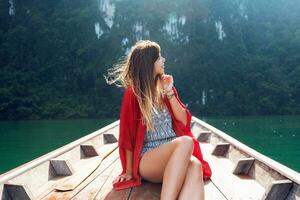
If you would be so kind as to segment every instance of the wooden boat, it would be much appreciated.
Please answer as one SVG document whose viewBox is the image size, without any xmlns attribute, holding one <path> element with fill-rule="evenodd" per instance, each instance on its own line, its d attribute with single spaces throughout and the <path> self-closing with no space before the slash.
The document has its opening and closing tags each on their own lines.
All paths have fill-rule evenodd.
<svg viewBox="0 0 300 200">
<path fill-rule="evenodd" d="M 153 199 L 159 199 L 161 188 L 161 184 L 156 184 L 144 181 L 142 186 L 118 191 L 112 190 L 112 179 L 121 172 L 121 164 L 119 158 L 117 141 L 118 137 L 119 123 L 119 119 L 118 121 L 49 153 L 12 170 L 0 175 L 0 192 L 2 200 L 29 199 L 46 199 L 50 200 L 61 199 Z M 211 180 L 205 181 L 205 196 L 207 200 L 243 199 L 292 200 L 300 199 L 300 174 L 293 170 L 267 157 L 252 149 L 212 126 L 193 116 L 191 127 L 193 133 L 200 143 L 204 159 L 210 163 L 213 173 Z"/>
</svg>

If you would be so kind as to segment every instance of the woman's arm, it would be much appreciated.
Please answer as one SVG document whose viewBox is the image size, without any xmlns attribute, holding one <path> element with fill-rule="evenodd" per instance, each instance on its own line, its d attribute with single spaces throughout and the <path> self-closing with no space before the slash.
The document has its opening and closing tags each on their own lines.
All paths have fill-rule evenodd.
<svg viewBox="0 0 300 200">
<path fill-rule="evenodd" d="M 126 153 L 126 174 L 132 174 L 133 169 L 132 166 L 132 162 L 133 158 L 132 160 L 133 155 L 132 151 L 126 150 L 125 149 Z"/>
<path fill-rule="evenodd" d="M 179 102 L 175 97 L 176 96 L 174 96 L 170 98 L 169 101 L 171 105 L 175 118 L 180 121 L 186 126 L 187 124 L 187 115 L 185 109 L 181 106 Z M 171 94 L 171 92 L 168 92 L 168 94 Z M 174 92 L 173 90 L 172 92 Z"/>
<path fill-rule="evenodd" d="M 171 106 L 172 110 L 176 120 L 181 122 L 184 126 L 188 126 L 189 120 L 187 119 L 191 116 L 188 116 L 186 108 L 182 104 L 179 99 L 177 92 L 173 84 L 174 82 L 173 77 L 174 76 L 170 75 L 163 74 L 161 78 L 162 82 L 162 85 L 163 93 L 168 96 L 167 97 Z M 169 95 L 173 95 L 174 96 L 169 96 Z"/>
<path fill-rule="evenodd" d="M 133 154 L 135 147 L 136 129 L 137 131 L 136 125 L 137 127 L 137 109 L 137 101 L 131 88 L 126 88 L 124 94 L 121 109 L 120 115 L 119 134 L 119 141 L 118 139 L 120 157 L 122 165 L 122 170 L 123 168 L 122 174 L 133 172 Z"/>
<path fill-rule="evenodd" d="M 126 158 L 126 169 L 125 173 L 120 175 L 113 180 L 113 184 L 119 182 L 125 181 L 127 180 L 131 180 L 133 178 L 132 169 L 132 155 L 133 155 L 132 151 L 128 150 L 125 150 Z"/>
</svg>

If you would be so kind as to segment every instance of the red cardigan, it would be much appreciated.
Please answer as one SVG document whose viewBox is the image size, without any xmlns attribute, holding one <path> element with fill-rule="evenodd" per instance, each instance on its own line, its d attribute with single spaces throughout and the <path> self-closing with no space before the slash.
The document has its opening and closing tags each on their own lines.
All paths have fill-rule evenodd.
<svg viewBox="0 0 300 200">
<path fill-rule="evenodd" d="M 144 134 L 146 131 L 146 126 L 142 125 L 141 114 L 138 103 L 137 99 L 131 87 L 125 89 L 120 113 L 119 136 L 118 145 L 119 143 L 119 153 L 123 171 L 120 173 L 123 174 L 126 172 L 126 159 L 125 148 L 133 152 L 133 179 L 126 181 L 118 182 L 113 184 L 113 189 L 118 190 L 141 185 L 141 177 L 138 171 L 139 167 L 140 155 L 144 139 Z M 172 90 L 174 91 L 176 99 L 178 100 L 181 106 L 185 109 L 187 116 L 187 124 L 185 125 L 180 121 L 176 119 L 172 110 L 171 105 L 168 99 L 164 96 L 164 101 L 171 115 L 172 121 L 172 125 L 173 129 L 177 136 L 177 137 L 185 135 L 189 136 L 193 138 L 194 146 L 193 155 L 198 158 L 202 165 L 203 172 L 204 178 L 211 178 L 211 170 L 209 164 L 205 161 L 203 159 L 199 143 L 192 133 L 190 128 L 191 120 L 192 116 L 190 112 L 186 107 L 180 100 L 178 96 L 177 91 L 173 85 Z"/>
</svg>

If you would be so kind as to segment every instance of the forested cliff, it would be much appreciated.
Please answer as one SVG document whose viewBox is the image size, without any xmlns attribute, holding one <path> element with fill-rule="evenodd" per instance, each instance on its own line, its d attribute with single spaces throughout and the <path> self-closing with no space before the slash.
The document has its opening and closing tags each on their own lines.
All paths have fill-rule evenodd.
<svg viewBox="0 0 300 200">
<path fill-rule="evenodd" d="M 107 85 L 103 76 L 107 74 L 107 70 L 122 56 L 126 54 L 134 43 L 141 39 L 149 39 L 158 42 L 162 49 L 162 54 L 166 59 L 166 73 L 173 75 L 175 84 L 181 99 L 195 116 L 212 115 L 258 115 L 281 114 L 300 114 L 300 2 L 296 0 L 125 0 L 52 0 L 45 1 L 30 0 L 0 0 L 0 119 L 25 119 L 99 117 L 109 117 L 118 118 L 122 95 L 122 90 L 114 86 Z"/>
</svg>

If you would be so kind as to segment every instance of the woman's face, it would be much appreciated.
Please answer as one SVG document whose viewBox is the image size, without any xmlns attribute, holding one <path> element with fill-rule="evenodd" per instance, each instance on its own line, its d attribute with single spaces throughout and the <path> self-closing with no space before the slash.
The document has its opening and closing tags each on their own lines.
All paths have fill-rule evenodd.
<svg viewBox="0 0 300 200">
<path fill-rule="evenodd" d="M 164 67 L 165 58 L 160 55 L 162 54 L 159 54 L 159 56 L 155 63 L 154 64 L 154 78 L 159 74 L 164 74 L 164 69 L 165 65 Z"/>
</svg>

